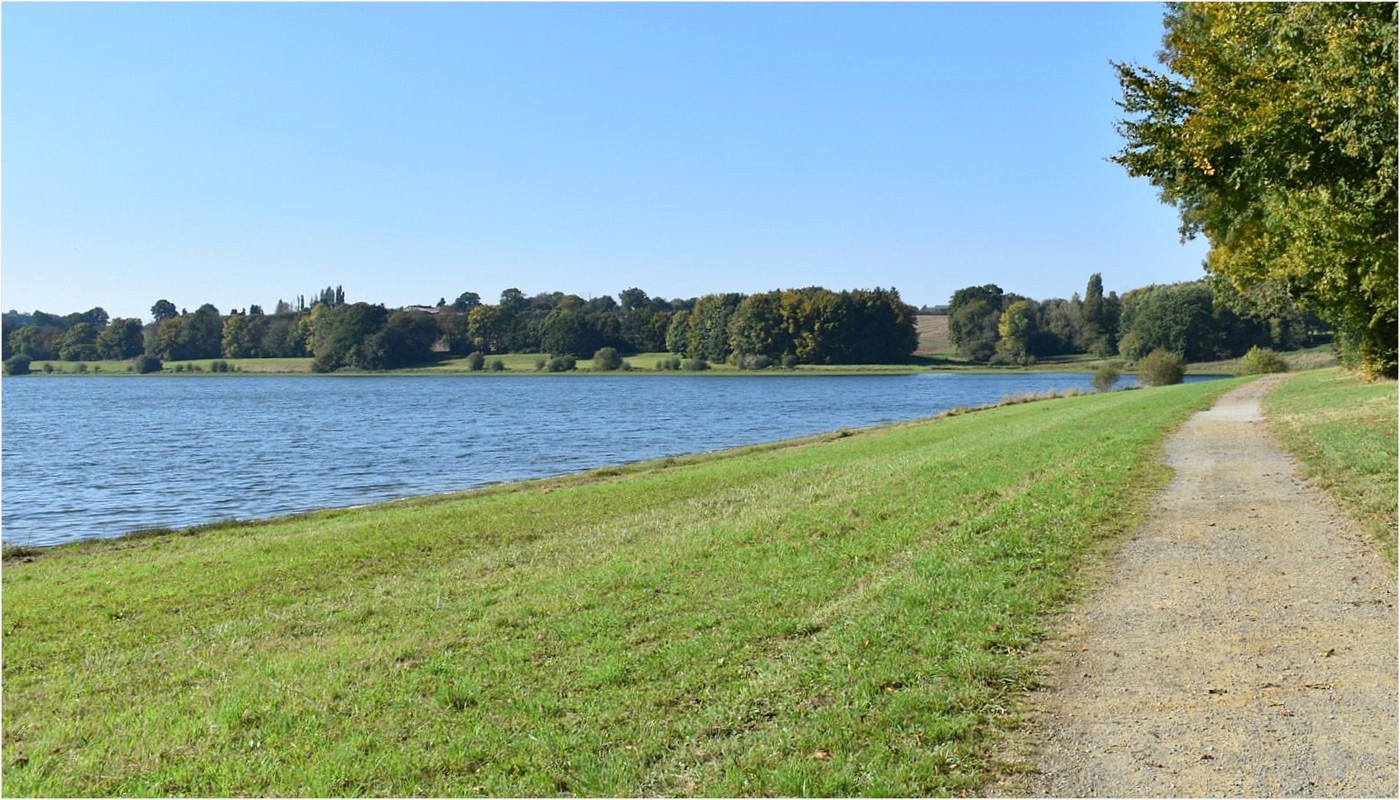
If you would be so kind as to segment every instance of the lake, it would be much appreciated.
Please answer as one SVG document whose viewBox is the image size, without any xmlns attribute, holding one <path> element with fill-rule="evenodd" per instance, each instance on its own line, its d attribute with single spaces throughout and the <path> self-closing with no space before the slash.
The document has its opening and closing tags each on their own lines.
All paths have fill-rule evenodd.
<svg viewBox="0 0 1400 800">
<path fill-rule="evenodd" d="M 0 538 L 9 545 L 48 545 L 157 527 L 182 527 L 232 518 L 256 519 L 328 507 L 349 506 L 569 473 L 652 458 L 695 453 L 935 415 L 942 410 L 995 402 L 1011 394 L 1090 387 L 1091 376 L 1082 374 L 924 374 L 896 376 L 446 376 L 28 377 L 3 380 L 3 496 Z"/>
</svg>

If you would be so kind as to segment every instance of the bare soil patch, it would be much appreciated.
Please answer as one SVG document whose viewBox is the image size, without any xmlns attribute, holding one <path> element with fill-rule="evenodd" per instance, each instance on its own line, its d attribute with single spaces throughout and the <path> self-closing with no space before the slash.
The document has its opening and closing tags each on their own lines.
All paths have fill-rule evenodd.
<svg viewBox="0 0 1400 800">
<path fill-rule="evenodd" d="M 1188 797 L 1211 796 L 1397 796 L 1397 649 L 1395 573 L 1326 497 L 1296 477 L 1294 467 L 1263 424 L 1260 401 L 1279 378 L 1264 378 L 1226 394 L 1213 409 L 1195 415 L 1167 445 L 1167 463 L 1177 471 L 1173 482 L 1157 500 L 1138 536 L 1120 551 L 1104 588 L 1065 618 L 1061 637 L 1047 647 L 1043 689 L 1031 695 L 1030 745 L 1019 755 L 1031 770 L 999 792 L 1036 796 Z"/>
</svg>

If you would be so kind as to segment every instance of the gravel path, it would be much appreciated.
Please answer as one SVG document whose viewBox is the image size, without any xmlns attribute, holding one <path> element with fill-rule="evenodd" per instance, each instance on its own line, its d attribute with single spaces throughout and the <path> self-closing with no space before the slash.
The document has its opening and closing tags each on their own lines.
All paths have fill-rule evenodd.
<svg viewBox="0 0 1400 800">
<path fill-rule="evenodd" d="M 1226 394 L 1213 409 L 1195 415 L 1167 445 L 1167 462 L 1176 472 L 1173 482 L 1155 502 L 1141 531 L 1117 556 L 1107 586 L 1067 616 L 1061 637 L 1049 647 L 1044 689 L 1031 697 L 1031 772 L 1022 782 L 1001 787 L 1000 793 L 1036 796 L 1189 797 L 1268 796 L 1397 796 L 1397 646 L 1395 573 L 1322 495 L 1301 481 L 1262 420 L 1260 401 L 1279 378 L 1265 378 Z"/>
</svg>

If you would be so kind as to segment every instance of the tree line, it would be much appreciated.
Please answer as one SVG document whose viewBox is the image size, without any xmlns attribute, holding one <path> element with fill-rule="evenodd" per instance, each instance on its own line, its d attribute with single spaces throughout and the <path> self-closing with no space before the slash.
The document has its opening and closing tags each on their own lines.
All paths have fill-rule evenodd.
<svg viewBox="0 0 1400 800">
<path fill-rule="evenodd" d="M 533 353 L 586 358 L 607 347 L 628 354 L 664 351 L 694 359 L 761 367 L 775 362 L 827 364 L 888 363 L 905 359 L 917 348 L 916 309 L 903 303 L 896 289 L 833 291 L 820 287 L 755 294 L 714 294 L 686 300 L 654 298 L 634 287 L 617 295 L 588 299 L 558 292 L 528 296 L 516 288 L 505 290 L 496 304 L 485 304 L 475 292 L 464 292 L 453 302 L 391 310 L 380 304 L 347 301 L 342 287 L 328 288 L 308 300 L 298 296 L 296 305 L 280 301 L 270 315 L 257 305 L 223 314 L 210 303 L 188 312 L 161 298 L 153 306 L 151 323 L 131 318 L 109 319 L 103 308 L 62 316 L 41 312 L 4 314 L 4 359 L 89 361 L 131 359 L 144 355 L 165 361 L 229 358 L 312 357 L 314 371 L 392 369 L 422 363 L 443 355 Z"/>
<path fill-rule="evenodd" d="M 1057 298 L 1039 301 L 1004 291 L 995 284 L 966 287 L 955 292 L 948 306 L 949 337 L 963 357 L 982 363 L 1026 366 L 1049 356 L 1090 353 L 1101 358 L 1119 356 L 1133 364 L 1154 351 L 1166 351 L 1189 361 L 1211 361 L 1240 357 L 1254 346 L 1285 351 L 1315 344 L 1326 338 L 1326 324 L 1317 317 L 1290 304 L 1276 305 L 1272 311 L 1261 311 L 1220 282 L 1204 280 L 1138 288 L 1119 296 L 1114 291 L 1104 295 L 1101 274 L 1091 275 L 1082 298 L 1077 292 L 1068 300 Z"/>
<path fill-rule="evenodd" d="M 347 301 L 341 286 L 278 304 L 272 314 L 255 305 L 224 314 L 208 303 L 191 312 L 162 299 L 153 304 L 150 323 L 131 318 L 110 319 L 102 308 L 60 316 L 43 312 L 4 314 L 5 359 L 82 361 L 128 360 L 143 356 L 165 362 L 227 358 L 311 357 L 314 371 L 396 369 L 449 355 L 531 353 L 585 359 L 605 350 L 623 353 L 666 352 L 701 362 L 729 362 L 744 368 L 807 364 L 897 363 L 908 358 L 917 347 L 916 313 L 893 289 L 834 291 L 819 287 L 752 294 L 712 294 L 686 300 L 654 298 L 637 288 L 590 300 L 559 292 L 530 295 L 508 288 L 496 304 L 483 303 L 478 293 L 464 292 L 455 301 L 391 310 L 380 304 Z M 1090 276 L 1083 295 L 1037 301 L 990 284 L 957 290 L 947 306 L 949 336 L 963 358 L 979 363 L 1025 366 L 1047 357 L 1085 353 L 1104 358 L 1118 356 L 1132 363 L 1158 349 L 1193 362 L 1238 357 L 1255 345 L 1284 351 L 1317 343 L 1327 327 L 1319 318 L 1285 303 L 1264 314 L 1220 281 L 1204 280 L 1105 293 L 1100 273 Z"/>
</svg>

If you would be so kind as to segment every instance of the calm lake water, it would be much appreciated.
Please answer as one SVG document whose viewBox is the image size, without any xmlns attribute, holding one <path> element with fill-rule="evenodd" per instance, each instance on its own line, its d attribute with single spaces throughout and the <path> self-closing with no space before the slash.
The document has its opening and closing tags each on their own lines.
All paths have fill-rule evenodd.
<svg viewBox="0 0 1400 800">
<path fill-rule="evenodd" d="M 181 527 L 231 518 L 254 519 L 327 507 L 349 506 L 737 446 L 930 416 L 946 409 L 994 402 L 1010 394 L 1090 387 L 1090 376 L 1071 374 L 968 375 L 920 374 L 904 376 L 700 376 L 360 377 L 264 376 L 161 378 L 106 377 L 5 379 L 3 383 L 3 491 L 0 536 L 6 544 L 46 545 L 155 527 Z"/>
</svg>

